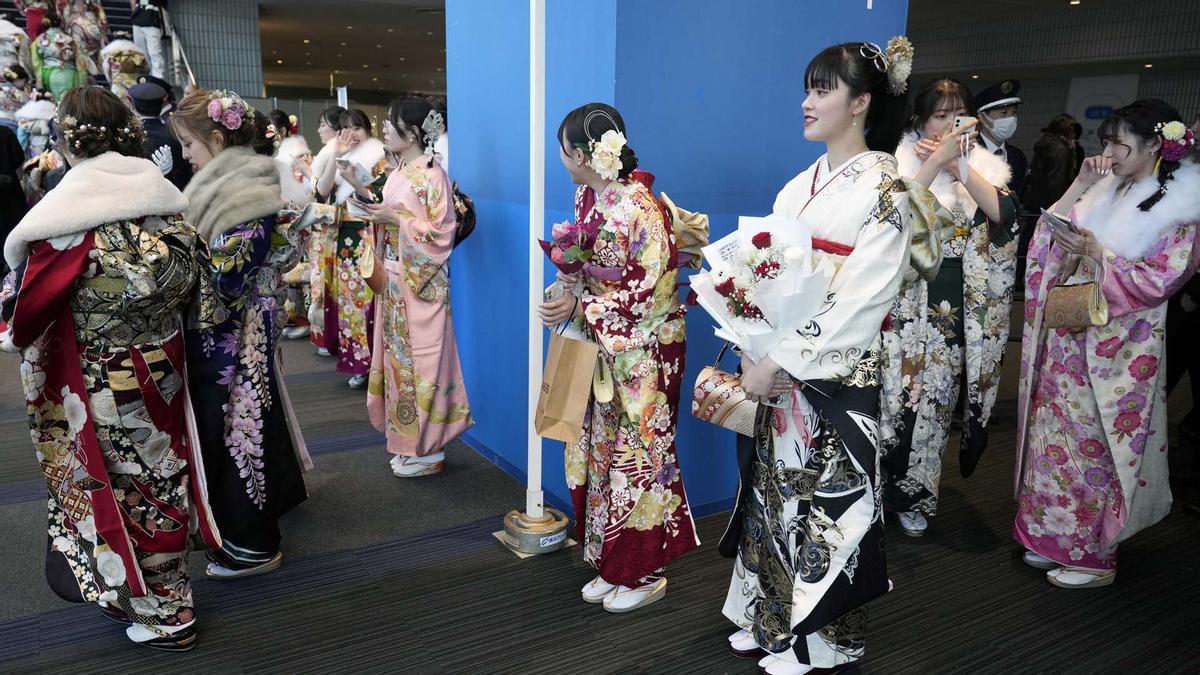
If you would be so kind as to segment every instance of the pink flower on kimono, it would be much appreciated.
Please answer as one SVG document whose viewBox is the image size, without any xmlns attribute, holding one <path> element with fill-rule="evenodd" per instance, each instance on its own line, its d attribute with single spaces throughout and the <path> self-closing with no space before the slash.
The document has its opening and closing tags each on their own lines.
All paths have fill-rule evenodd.
<svg viewBox="0 0 1200 675">
<path fill-rule="evenodd" d="M 1086 504 L 1079 504 L 1073 511 L 1079 526 L 1085 528 L 1093 526 L 1098 519 L 1098 510 Z"/>
<path fill-rule="evenodd" d="M 1144 433 L 1139 433 L 1133 437 L 1131 444 L 1131 448 L 1135 454 L 1142 455 L 1145 451 L 1148 438 L 1148 434 Z"/>
<path fill-rule="evenodd" d="M 1104 453 L 1105 447 L 1103 443 L 1096 439 L 1086 439 L 1079 444 L 1078 449 L 1084 456 L 1091 458 L 1095 458 L 1099 457 Z"/>
<path fill-rule="evenodd" d="M 1084 386 L 1086 383 L 1087 364 L 1085 358 L 1079 354 L 1074 354 L 1066 359 L 1066 369 L 1073 381 L 1079 386 Z"/>
<path fill-rule="evenodd" d="M 1117 415 L 1114 425 L 1115 430 L 1121 434 L 1131 434 L 1141 427 L 1142 421 L 1140 414 L 1133 412 L 1123 412 Z"/>
<path fill-rule="evenodd" d="M 1148 380 L 1156 375 L 1158 368 L 1158 358 L 1151 355 L 1144 354 L 1135 358 L 1128 368 L 1131 375 L 1139 381 L 1144 381 Z"/>
<path fill-rule="evenodd" d="M 1087 470 L 1084 475 L 1085 480 L 1088 485 L 1094 488 L 1102 488 L 1108 485 L 1111 480 L 1111 474 L 1103 468 L 1099 467 L 1092 467 Z"/>
<path fill-rule="evenodd" d="M 1097 344 L 1094 351 L 1099 356 L 1107 358 L 1111 358 L 1115 356 L 1124 345 L 1123 341 L 1118 337 L 1114 336 Z"/>
<path fill-rule="evenodd" d="M 1031 320 L 1035 318 L 1036 314 L 1037 304 L 1035 300 L 1031 299 L 1025 302 L 1025 319 Z"/>
<path fill-rule="evenodd" d="M 1129 339 L 1134 342 L 1144 342 L 1151 336 L 1151 326 L 1150 322 L 1144 319 L 1138 319 L 1133 325 L 1129 332 Z"/>
<path fill-rule="evenodd" d="M 1091 497 L 1092 491 L 1087 486 L 1082 483 L 1075 483 L 1068 487 L 1068 493 L 1073 500 L 1081 504 L 1086 501 Z"/>
<path fill-rule="evenodd" d="M 1122 396 L 1118 403 L 1118 409 L 1123 412 L 1139 412 L 1144 409 L 1146 402 L 1145 397 L 1136 391 L 1132 391 Z"/>
<path fill-rule="evenodd" d="M 1026 283 L 1026 288 L 1031 289 L 1040 289 L 1041 282 L 1043 278 L 1043 272 L 1038 271 L 1028 277 Z"/>
<path fill-rule="evenodd" d="M 1060 465 L 1064 464 L 1068 461 L 1068 457 L 1067 453 L 1063 447 L 1055 444 L 1051 444 L 1046 446 L 1047 455 L 1053 459 L 1056 464 Z"/>
<path fill-rule="evenodd" d="M 1035 469 L 1040 473 L 1050 473 L 1053 469 L 1055 465 L 1053 460 L 1048 455 L 1039 455 L 1035 461 Z"/>
</svg>

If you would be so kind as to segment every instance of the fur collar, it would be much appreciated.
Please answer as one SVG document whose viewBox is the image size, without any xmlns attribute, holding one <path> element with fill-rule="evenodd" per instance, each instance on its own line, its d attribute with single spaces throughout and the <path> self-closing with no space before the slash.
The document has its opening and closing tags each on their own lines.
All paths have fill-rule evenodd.
<svg viewBox="0 0 1200 675">
<path fill-rule="evenodd" d="M 65 174 L 61 182 L 33 207 L 7 238 L 4 245 L 4 256 L 10 267 L 14 268 L 27 257 L 29 244 L 36 241 L 83 233 L 104 224 L 154 215 L 164 216 L 182 213 L 187 207 L 187 201 L 177 188 L 163 177 L 158 168 L 148 160 L 109 152 L 77 163 Z"/>
<path fill-rule="evenodd" d="M 136 45 L 133 41 L 124 39 L 112 40 L 101 50 L 100 55 L 102 61 L 107 59 L 110 55 L 116 52 L 136 52 L 145 55 L 144 51 Z"/>
<path fill-rule="evenodd" d="M 192 178 L 184 193 L 188 200 L 186 217 L 206 242 L 211 242 L 226 231 L 236 226 L 280 211 L 285 205 L 281 197 L 280 176 L 273 159 L 256 153 L 248 147 L 240 146 L 223 150 Z"/>
<path fill-rule="evenodd" d="M 969 194 L 964 185 L 954 180 L 948 172 L 941 170 L 929 188 L 942 205 L 955 214 L 962 213 L 968 218 L 973 218 L 978 206 Z M 1011 168 L 1003 156 L 994 155 L 981 145 L 976 145 L 969 155 L 968 164 L 987 181 L 998 188 L 1006 187 L 1011 177 Z M 901 176 L 908 178 L 915 176 L 921 168 L 922 163 L 916 155 L 915 146 L 919 136 L 913 132 L 909 132 L 904 135 L 895 153 Z"/>
<path fill-rule="evenodd" d="M 385 149 L 383 144 L 379 139 L 369 138 L 341 157 L 361 166 L 372 172 L 385 155 Z M 336 202 L 341 204 L 354 193 L 354 188 L 343 180 L 340 173 L 335 173 Z"/>
<path fill-rule="evenodd" d="M 1193 163 L 1185 163 L 1176 170 L 1163 198 L 1148 211 L 1141 211 L 1137 205 L 1154 194 L 1158 187 L 1157 178 L 1149 178 L 1135 183 L 1122 197 L 1116 194 L 1121 179 L 1114 175 L 1106 176 L 1092 186 L 1074 208 L 1076 220 L 1081 227 L 1091 230 L 1105 247 L 1120 256 L 1129 259 L 1141 258 L 1170 228 L 1183 224 L 1200 221 L 1200 167 Z"/>
<path fill-rule="evenodd" d="M 293 135 L 283 139 L 280 143 L 275 155 L 278 158 L 284 159 L 289 161 L 305 154 L 312 154 L 307 141 L 303 136 Z"/>
</svg>

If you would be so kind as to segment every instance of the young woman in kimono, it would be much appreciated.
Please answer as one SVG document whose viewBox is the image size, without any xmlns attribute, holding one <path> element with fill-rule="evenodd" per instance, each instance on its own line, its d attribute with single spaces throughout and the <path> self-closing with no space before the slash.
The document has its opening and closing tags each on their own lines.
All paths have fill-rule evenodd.
<svg viewBox="0 0 1200 675">
<path fill-rule="evenodd" d="M 261 131 L 256 126 L 252 109 L 234 92 L 198 90 L 184 97 L 171 117 L 171 126 L 195 172 L 185 192 L 189 201 L 186 216 L 209 246 L 212 262 L 208 272 L 231 315 L 217 327 L 187 332 L 191 388 L 208 475 L 208 490 L 216 521 L 222 529 L 223 545 L 210 553 L 209 578 L 226 579 L 271 571 L 281 565 L 279 518 L 307 498 L 300 467 L 310 463 L 283 384 L 276 344 L 283 326 L 283 272 L 293 267 L 300 256 L 302 241 L 280 195 L 280 179 L 273 159 L 251 149 Z"/>
<path fill-rule="evenodd" d="M 67 90 L 80 86 L 86 81 L 88 74 L 88 62 L 77 40 L 70 34 L 59 27 L 57 17 L 50 15 L 44 20 L 49 22 L 49 27 L 32 44 L 32 56 L 38 87 L 50 91 L 55 101 L 60 101 Z"/>
<path fill-rule="evenodd" d="M 1029 250 L 1018 416 L 1015 538 L 1025 547 L 1024 562 L 1047 571 L 1048 581 L 1062 588 L 1083 588 L 1111 584 L 1115 578 L 1118 544 L 1166 516 L 1171 506 L 1167 459 L 1168 439 L 1164 357 L 1166 300 L 1194 275 L 1200 254 L 1196 228 L 1200 222 L 1200 173 L 1177 110 L 1159 100 L 1141 100 L 1115 111 L 1098 131 L 1104 144 L 1102 155 L 1086 159 L 1077 179 L 1050 212 L 1070 217 L 1074 230 L 1040 219 Z M 1100 293 L 1092 327 L 1084 329 L 1047 328 L 1047 299 L 1055 285 L 1098 282 Z"/>
<path fill-rule="evenodd" d="M 98 62 L 100 52 L 107 42 L 108 24 L 106 12 L 100 0 L 57 0 L 59 14 L 64 30 L 73 36 L 90 65 L 94 67 Z"/>
<path fill-rule="evenodd" d="M 367 408 L 373 425 L 386 434 L 393 473 L 399 477 L 425 476 L 442 472 L 445 460 L 443 447 L 473 425 L 451 321 L 449 259 L 453 249 L 457 224 L 451 180 L 431 153 L 442 128 L 441 117 L 424 98 L 406 97 L 391 103 L 384 126 L 384 143 L 401 161 L 384 184 L 382 203 L 369 205 L 375 230 L 375 242 L 361 260 L 361 272 L 375 294 L 374 334 Z"/>
<path fill-rule="evenodd" d="M 188 400 L 182 315 L 187 307 L 194 325 L 215 325 L 224 315 L 208 281 L 203 243 L 181 214 L 188 201 L 142 154 L 143 133 L 136 117 L 106 88 L 88 87 L 68 91 L 59 107 L 60 150 L 73 167 L 57 187 L 33 209 L 6 240 L 5 258 L 15 271 L 5 290 L 0 347 L 22 351 L 21 375 L 37 457 L 49 487 L 48 581 L 56 593 L 69 601 L 97 603 L 105 617 L 131 625 L 125 631 L 133 641 L 166 650 L 188 650 L 196 643 L 195 614 L 186 559 L 191 522 L 211 547 L 221 543 L 207 506 L 204 466 Z"/>
<path fill-rule="evenodd" d="M 1006 344 L 1015 273 L 1018 202 L 1006 187 L 1012 171 L 1006 161 L 960 135 L 973 133 L 971 122 L 958 131 L 952 130 L 956 117 L 976 115 L 970 90 L 956 79 L 933 80 L 916 94 L 911 125 L 895 152 L 901 176 L 927 186 L 950 216 L 938 233 L 943 258 L 931 281 L 917 276 L 905 284 L 884 336 L 883 387 L 880 422 L 885 509 L 895 512 L 904 534 L 922 537 L 937 509 L 942 459 L 964 382 L 966 407 L 960 450 L 961 473 L 969 476 L 986 444 L 986 426 L 998 392 L 1001 362 Z M 967 153 L 966 174 L 960 175 L 960 155 Z"/>
<path fill-rule="evenodd" d="M 324 356 L 332 356 L 338 353 L 336 301 L 333 295 L 335 288 L 333 283 L 336 257 L 337 227 L 325 227 L 311 233 L 306 253 L 309 264 L 309 304 L 310 342 L 317 347 L 317 354 Z M 315 196 L 315 183 L 317 178 L 325 173 L 325 167 L 335 159 L 337 134 L 340 130 L 340 121 L 345 109 L 338 106 L 331 106 L 321 112 L 317 133 L 323 145 L 313 160 L 311 169 Z"/>
<path fill-rule="evenodd" d="M 303 135 L 291 134 L 291 119 L 280 110 L 273 110 L 268 116 L 279 140 L 274 156 L 281 181 L 281 195 L 290 207 L 301 209 L 311 201 L 313 190 L 312 153 Z M 288 285 L 286 307 L 288 327 L 283 330 L 282 335 L 285 339 L 300 339 L 309 337 L 310 329 L 308 300 L 310 296 L 308 285 L 311 274 L 309 261 L 303 260 L 285 274 L 285 281 Z"/>
<path fill-rule="evenodd" d="M 565 466 L 585 561 L 600 573 L 581 590 L 583 599 L 613 612 L 628 612 L 663 598 L 666 588 L 665 565 L 699 545 L 674 448 L 686 348 L 685 311 L 674 290 L 677 278 L 675 233 L 659 202 L 643 183 L 631 178 L 638 159 L 626 142 L 624 120 L 612 106 L 594 102 L 570 112 L 559 127 L 560 158 L 578 188 L 575 199 L 575 222 L 597 232 L 592 265 L 580 275 L 560 279 L 574 290 L 539 306 L 539 317 L 548 328 L 573 318 L 599 346 L 600 357 L 613 373 L 614 395 L 605 403 L 591 396 L 580 442 L 565 446 Z"/>
<path fill-rule="evenodd" d="M 789 391 L 793 402 L 790 410 L 761 406 L 749 452 L 739 452 L 741 480 L 736 504 L 720 547 L 723 554 L 736 558 L 723 612 L 740 629 L 729 638 L 731 651 L 740 657 L 759 658 L 760 667 L 772 675 L 805 673 L 815 668 L 831 668 L 860 658 L 865 648 L 866 604 L 889 590 L 885 565 L 876 432 L 880 397 L 880 330 L 896 298 L 907 265 L 914 217 L 932 212 L 936 201 L 918 185 L 910 195 L 892 157 L 901 135 L 912 49 L 906 38 L 893 38 L 885 52 L 872 43 L 851 42 L 824 49 L 805 71 L 804 138 L 823 143 L 828 151 L 782 189 L 774 205 L 775 214 L 805 222 L 811 229 L 814 259 L 828 258 L 837 266 L 825 305 L 805 328 L 790 335 L 758 363 L 743 355 L 742 384 L 748 398 L 758 402 Z"/>
<path fill-rule="evenodd" d="M 363 215 L 353 213 L 351 202 L 377 202 L 375 182 L 384 178 L 386 168 L 385 149 L 381 141 L 371 136 L 372 122 L 363 110 L 351 109 L 342 114 L 340 128 L 333 143 L 333 159 L 322 166 L 322 173 L 317 174 L 317 196 L 320 201 L 331 201 L 339 207 L 337 223 L 326 228 L 337 232 L 332 253 L 332 308 L 327 304 L 323 307 L 327 317 L 334 311 L 338 356 L 337 371 L 351 375 L 348 385 L 353 389 L 366 388 L 370 368 L 373 315 L 373 293 L 359 272 L 359 262 L 367 242 L 374 235 Z M 360 167 L 371 174 L 371 181 L 362 182 L 355 176 Z"/>
</svg>

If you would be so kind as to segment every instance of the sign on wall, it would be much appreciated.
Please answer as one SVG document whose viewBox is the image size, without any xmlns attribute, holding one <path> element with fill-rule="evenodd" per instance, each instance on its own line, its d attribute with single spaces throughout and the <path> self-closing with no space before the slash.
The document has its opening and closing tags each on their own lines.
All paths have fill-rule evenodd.
<svg viewBox="0 0 1200 675">
<path fill-rule="evenodd" d="M 1074 116 L 1083 128 L 1083 135 L 1080 142 L 1088 156 L 1099 154 L 1102 150 L 1100 141 L 1097 136 L 1097 131 L 1103 122 L 1115 109 L 1133 102 L 1137 98 L 1139 75 L 1127 75 L 1072 78 L 1069 90 L 1067 112 Z"/>
</svg>

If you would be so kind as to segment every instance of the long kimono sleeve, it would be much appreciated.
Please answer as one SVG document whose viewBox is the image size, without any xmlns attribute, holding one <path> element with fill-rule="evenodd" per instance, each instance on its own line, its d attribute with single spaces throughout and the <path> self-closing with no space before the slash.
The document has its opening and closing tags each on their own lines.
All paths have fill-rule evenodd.
<svg viewBox="0 0 1200 675">
<path fill-rule="evenodd" d="M 937 276 L 943 257 L 943 250 L 939 233 L 947 229 L 953 228 L 953 216 L 937 199 L 927 187 L 915 181 L 905 180 L 905 185 L 910 203 L 912 220 L 910 242 L 910 265 L 927 281 L 933 281 Z"/>
<path fill-rule="evenodd" d="M 444 174 L 420 171 L 411 176 L 412 189 L 417 199 L 415 212 L 404 214 L 411 217 L 402 218 L 401 227 L 406 239 L 410 241 L 439 266 L 445 263 L 453 247 L 456 224 L 452 203 L 452 189 Z"/>
<path fill-rule="evenodd" d="M 23 273 L 17 277 L 12 296 L 5 302 L 4 313 L 7 323 L 5 334 L 0 340 L 4 345 L 22 349 L 35 342 L 63 314 L 75 290 L 77 279 L 86 271 L 94 240 L 94 232 L 89 231 L 84 235 L 37 242 L 31 245 L 28 258 L 23 264 Z"/>
<path fill-rule="evenodd" d="M 669 270 L 670 246 L 660 212 L 656 208 L 652 210 L 636 209 L 637 218 L 629 224 L 625 268 L 617 289 L 603 294 L 584 293 L 581 297 L 584 320 L 593 330 L 599 344 L 607 353 L 614 354 L 630 349 L 644 346 L 655 337 L 638 326 L 651 317 L 656 307 L 656 290 L 662 276 Z"/>
<path fill-rule="evenodd" d="M 1163 235 L 1144 257 L 1135 259 L 1124 258 L 1106 249 L 1101 269 L 1102 289 L 1110 319 L 1158 305 L 1167 300 L 1192 277 L 1200 260 L 1200 244 L 1194 223 L 1172 229 Z"/>
<path fill-rule="evenodd" d="M 246 287 L 255 283 L 249 276 L 256 272 L 266 259 L 271 247 L 271 234 L 265 224 L 264 219 L 257 219 L 232 228 L 216 238 L 209 248 L 211 258 L 213 277 L 218 297 L 223 301 L 237 307 Z"/>
<path fill-rule="evenodd" d="M 876 205 L 870 211 L 860 230 L 852 252 L 845 259 L 833 279 L 824 305 L 809 325 L 784 339 L 770 354 L 772 359 L 797 380 L 839 380 L 850 374 L 880 333 L 883 322 L 900 288 L 904 266 L 908 264 L 909 250 L 910 205 L 900 180 L 880 187 Z"/>
</svg>

